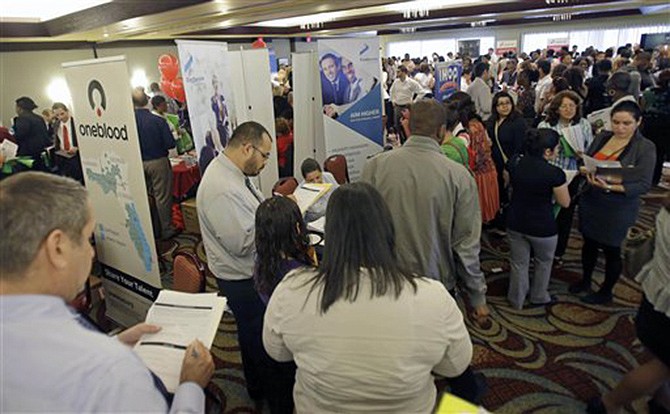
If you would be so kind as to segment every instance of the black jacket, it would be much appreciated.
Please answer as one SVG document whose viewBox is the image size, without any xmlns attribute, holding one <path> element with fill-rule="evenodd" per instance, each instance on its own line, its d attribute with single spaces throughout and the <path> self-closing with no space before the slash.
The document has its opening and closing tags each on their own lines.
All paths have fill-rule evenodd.
<svg viewBox="0 0 670 414">
<path fill-rule="evenodd" d="M 47 125 L 42 117 L 32 112 L 24 113 L 15 118 L 14 131 L 15 138 L 18 145 L 17 156 L 29 156 L 37 158 L 44 149 L 52 145 L 48 132 Z"/>
</svg>

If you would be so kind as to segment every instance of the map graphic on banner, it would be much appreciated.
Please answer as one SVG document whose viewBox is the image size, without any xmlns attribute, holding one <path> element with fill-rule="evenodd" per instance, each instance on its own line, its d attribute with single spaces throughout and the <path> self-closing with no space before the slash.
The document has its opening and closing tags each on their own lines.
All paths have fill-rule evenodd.
<svg viewBox="0 0 670 414">
<path fill-rule="evenodd" d="M 227 42 L 212 42 L 177 40 L 179 58 L 188 106 L 194 142 L 202 174 L 206 167 L 226 146 L 237 124 L 234 108 L 232 90 L 229 84 L 229 61 L 227 57 Z"/>
<path fill-rule="evenodd" d="M 161 287 L 160 275 L 138 136 L 131 96 L 131 89 L 126 62 L 122 56 L 62 64 L 72 97 L 73 109 L 77 115 L 76 124 L 78 141 L 84 176 L 96 224 L 94 233 L 98 260 L 103 264 L 103 282 L 107 296 L 107 316 L 124 326 L 128 326 L 144 319 L 146 311 Z"/>
<path fill-rule="evenodd" d="M 99 187 L 103 194 L 110 196 L 110 202 L 116 201 L 125 214 L 124 225 L 127 237 L 132 241 L 132 245 L 137 256 L 142 262 L 146 272 L 151 272 L 153 265 L 150 244 L 142 226 L 137 207 L 129 190 L 128 178 L 127 174 L 128 168 L 123 158 L 113 153 L 105 153 L 98 159 L 87 158 L 82 162 L 90 183 Z M 124 246 L 117 227 L 106 227 L 101 223 L 97 225 L 101 241 L 111 242 Z"/>
<path fill-rule="evenodd" d="M 381 72 L 379 52 L 379 40 L 375 38 L 354 38 L 346 39 L 320 40 L 318 46 L 318 69 L 320 78 L 326 149 L 326 155 L 342 154 L 347 158 L 350 180 L 355 181 L 359 177 L 364 163 L 368 156 L 381 151 L 383 139 L 381 83 Z"/>
<path fill-rule="evenodd" d="M 462 73 L 462 66 L 461 62 L 449 62 L 451 63 L 442 62 L 435 65 L 435 89 L 434 93 L 435 99 L 439 102 L 443 102 L 453 94 L 460 90 L 460 86 Z"/>
</svg>

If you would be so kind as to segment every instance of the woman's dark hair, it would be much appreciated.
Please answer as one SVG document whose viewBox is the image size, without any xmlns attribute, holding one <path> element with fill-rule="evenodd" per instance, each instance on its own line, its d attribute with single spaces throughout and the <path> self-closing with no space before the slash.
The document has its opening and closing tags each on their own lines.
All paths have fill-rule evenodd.
<svg viewBox="0 0 670 414">
<path fill-rule="evenodd" d="M 565 90 L 560 92 L 554 96 L 547 109 L 546 122 L 553 126 L 557 125 L 560 119 L 559 108 L 561 105 L 564 98 L 567 98 L 574 102 L 576 106 L 576 112 L 574 118 L 570 121 L 574 125 L 579 123 L 582 117 L 581 108 L 581 101 L 579 97 L 575 92 L 569 90 Z"/>
<path fill-rule="evenodd" d="M 539 81 L 539 71 L 531 68 L 529 69 L 525 69 L 520 72 L 517 79 L 517 83 L 524 86 L 527 84 L 529 88 L 533 83 Z"/>
<path fill-rule="evenodd" d="M 308 253 L 309 243 L 307 228 L 297 204 L 293 201 L 284 197 L 276 196 L 262 202 L 256 210 L 255 223 L 256 262 L 254 276 L 255 285 L 258 292 L 270 296 L 280 279 L 280 264 L 284 258 L 292 258 L 308 265 L 313 263 Z"/>
<path fill-rule="evenodd" d="M 584 71 L 578 66 L 573 66 L 565 71 L 561 77 L 565 78 L 569 86 L 569 89 L 580 94 L 584 87 Z"/>
<path fill-rule="evenodd" d="M 275 127 L 276 135 L 279 136 L 285 135 L 290 133 L 291 131 L 290 125 L 287 119 L 286 119 L 282 117 L 279 117 L 275 119 Z"/>
<path fill-rule="evenodd" d="M 640 121 L 642 117 L 642 112 L 640 106 L 636 102 L 630 101 L 623 101 L 614 106 L 611 111 L 611 117 L 613 117 L 615 113 L 622 112 L 627 112 L 633 116 L 636 121 Z"/>
<path fill-rule="evenodd" d="M 523 150 L 524 154 L 528 156 L 542 157 L 546 149 L 552 150 L 559 144 L 560 136 L 556 130 L 544 128 L 537 129 L 531 128 L 526 131 Z"/>
<path fill-rule="evenodd" d="M 445 124 L 447 130 L 449 131 L 453 131 L 453 130 L 460 121 L 459 113 L 456 111 L 452 109 L 447 105 L 445 105 L 445 111 L 446 115 Z"/>
<path fill-rule="evenodd" d="M 561 77 L 564 71 L 565 72 L 568 68 L 568 66 L 564 64 L 560 63 L 553 67 L 551 71 L 551 78 L 554 78 Z"/>
<path fill-rule="evenodd" d="M 570 86 L 568 82 L 565 78 L 562 77 L 552 78 L 552 89 L 555 94 L 563 91 L 570 90 Z"/>
<path fill-rule="evenodd" d="M 481 122 L 481 118 L 477 114 L 474 102 L 469 94 L 460 91 L 453 94 L 446 100 L 447 110 L 457 111 L 459 119 L 464 128 L 468 128 L 469 120 L 476 119 Z"/>
<path fill-rule="evenodd" d="M 311 158 L 307 158 L 302 162 L 301 167 L 301 172 L 304 179 L 309 173 L 310 173 L 314 171 L 322 171 L 322 170 L 319 164 L 315 159 Z"/>
<path fill-rule="evenodd" d="M 502 98 L 508 98 L 511 104 L 511 111 L 507 118 L 511 121 L 512 120 L 521 115 L 517 110 L 514 100 L 508 92 L 502 91 L 496 93 L 493 97 L 492 101 L 492 105 L 490 121 L 494 122 L 498 121 L 500 116 L 497 110 L 497 106 L 499 102 Z"/>
<path fill-rule="evenodd" d="M 313 291 L 320 284 L 324 285 L 320 306 L 321 310 L 324 314 L 336 301 L 343 299 L 351 302 L 355 301 L 359 292 L 363 277 L 369 277 L 371 288 L 371 297 L 379 297 L 391 293 L 397 298 L 407 282 L 416 290 L 415 276 L 401 269 L 398 264 L 395 248 L 395 233 L 391 213 L 379 192 L 368 183 L 358 182 L 343 185 L 334 191 L 327 206 L 325 232 L 328 238 L 318 272 L 314 279 Z M 367 274 L 362 274 L 361 269 L 367 270 Z"/>
</svg>

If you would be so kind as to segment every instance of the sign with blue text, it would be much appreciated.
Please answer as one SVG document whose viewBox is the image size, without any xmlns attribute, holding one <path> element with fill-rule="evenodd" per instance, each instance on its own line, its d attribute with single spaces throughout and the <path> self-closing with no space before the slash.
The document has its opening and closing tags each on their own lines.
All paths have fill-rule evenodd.
<svg viewBox="0 0 670 414">
<path fill-rule="evenodd" d="M 370 155 L 381 151 L 383 144 L 382 106 L 381 87 L 381 72 L 379 48 L 379 39 L 375 38 L 359 38 L 320 40 L 318 44 L 318 68 L 321 88 L 322 106 L 324 118 L 324 131 L 327 156 L 341 154 L 347 158 L 350 180 L 355 181 L 359 177 L 366 159 Z"/>
<path fill-rule="evenodd" d="M 460 87 L 462 72 L 462 66 L 461 62 L 456 61 L 448 63 L 442 62 L 435 64 L 435 78 L 436 80 L 434 88 L 435 88 L 434 94 L 435 98 L 438 102 L 443 102 L 453 94 L 459 91 Z"/>
</svg>

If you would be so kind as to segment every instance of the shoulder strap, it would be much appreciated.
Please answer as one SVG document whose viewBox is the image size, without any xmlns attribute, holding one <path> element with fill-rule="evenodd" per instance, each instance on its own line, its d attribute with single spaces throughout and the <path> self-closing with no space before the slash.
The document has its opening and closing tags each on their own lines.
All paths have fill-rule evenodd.
<svg viewBox="0 0 670 414">
<path fill-rule="evenodd" d="M 467 155 L 467 151 L 464 152 L 462 148 L 450 141 L 447 141 L 446 144 L 454 148 L 458 151 L 461 160 L 461 164 L 465 166 L 472 175 L 473 171 L 470 168 L 469 164 L 466 160 Z"/>
<path fill-rule="evenodd" d="M 500 124 L 497 120 L 494 127 L 495 129 L 495 136 L 494 138 L 498 148 L 502 154 L 503 160 L 505 164 L 507 163 L 509 159 L 508 157 L 503 150 L 498 137 L 498 129 Z"/>
</svg>

